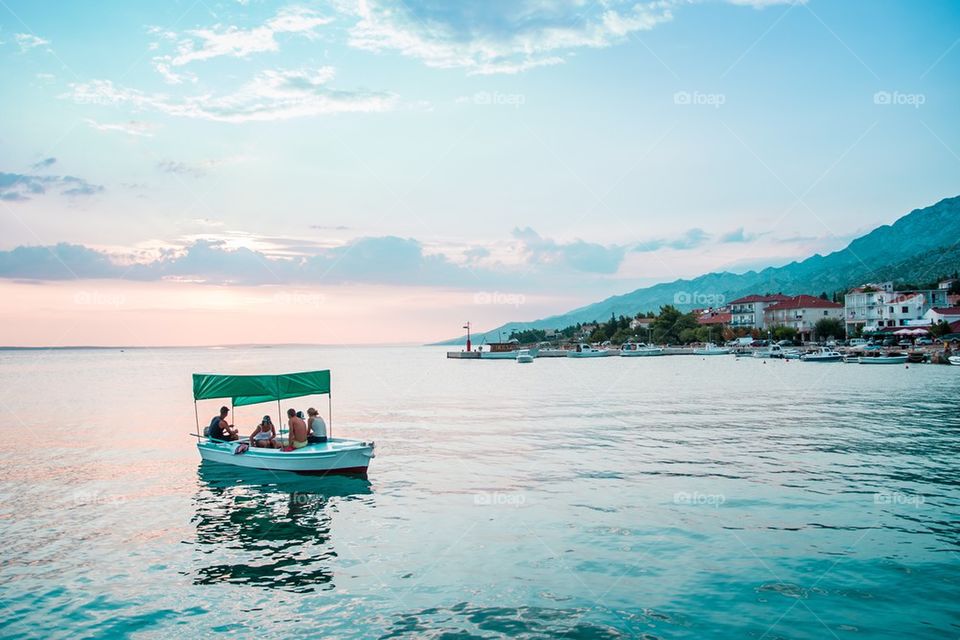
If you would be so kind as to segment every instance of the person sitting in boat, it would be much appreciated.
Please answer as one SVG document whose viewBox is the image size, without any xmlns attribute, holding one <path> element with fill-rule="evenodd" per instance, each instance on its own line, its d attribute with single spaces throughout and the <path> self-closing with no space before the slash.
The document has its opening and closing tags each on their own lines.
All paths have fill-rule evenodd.
<svg viewBox="0 0 960 640">
<path fill-rule="evenodd" d="M 212 439 L 224 441 L 234 441 L 238 439 L 238 433 L 234 427 L 228 423 L 226 419 L 230 409 L 224 405 L 220 410 L 219 414 L 212 419 L 207 431 L 207 435 Z"/>
<path fill-rule="evenodd" d="M 327 428 L 325 422 L 316 409 L 311 407 L 307 411 L 308 418 L 307 422 L 308 442 L 312 444 L 317 443 L 322 443 L 327 441 Z"/>
<path fill-rule="evenodd" d="M 308 435 L 306 422 L 298 416 L 295 409 L 291 408 L 287 411 L 288 419 L 288 425 L 290 434 L 289 443 L 292 448 L 297 449 L 304 447 L 308 444 Z"/>
<path fill-rule="evenodd" d="M 265 415 L 260 423 L 251 435 L 249 439 L 250 446 L 266 448 L 277 448 L 278 446 L 276 439 L 276 430 L 269 415 Z"/>
</svg>

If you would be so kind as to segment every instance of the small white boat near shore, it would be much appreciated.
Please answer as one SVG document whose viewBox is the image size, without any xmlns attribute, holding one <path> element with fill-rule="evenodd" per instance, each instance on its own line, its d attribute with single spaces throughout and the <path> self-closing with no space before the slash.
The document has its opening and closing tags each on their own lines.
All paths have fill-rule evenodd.
<svg viewBox="0 0 960 640">
<path fill-rule="evenodd" d="M 859 358 L 859 364 L 876 365 L 892 365 L 903 364 L 907 362 L 908 356 L 906 355 L 887 355 L 883 356 L 875 356 L 871 357 L 867 356 Z"/>
<path fill-rule="evenodd" d="M 576 358 L 583 358 L 606 357 L 615 355 L 617 352 L 613 350 L 598 348 L 584 343 L 577 344 L 575 348 L 567 352 L 567 357 Z"/>
<path fill-rule="evenodd" d="M 621 346 L 619 355 L 623 357 L 633 357 L 660 356 L 664 355 L 664 348 L 640 343 L 626 343 Z"/>
<path fill-rule="evenodd" d="M 707 343 L 702 347 L 693 349 L 693 355 L 707 356 L 722 355 L 727 355 L 733 352 L 730 348 L 720 347 L 713 343 Z"/>
<path fill-rule="evenodd" d="M 800 359 L 805 362 L 838 362 L 843 360 L 843 355 L 837 351 L 824 347 L 822 347 L 816 351 L 802 355 Z"/>
<path fill-rule="evenodd" d="M 526 363 L 532 363 L 534 360 L 534 356 L 529 349 L 520 349 L 516 354 L 516 362 L 521 364 Z"/>
<path fill-rule="evenodd" d="M 947 359 L 951 365 L 956 365 L 960 366 L 960 356 L 951 356 Z"/>
</svg>

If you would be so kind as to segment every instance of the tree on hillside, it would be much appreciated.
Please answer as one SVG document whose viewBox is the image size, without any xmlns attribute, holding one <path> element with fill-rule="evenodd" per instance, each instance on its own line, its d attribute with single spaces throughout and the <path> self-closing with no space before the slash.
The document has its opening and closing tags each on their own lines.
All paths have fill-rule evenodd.
<svg viewBox="0 0 960 640">
<path fill-rule="evenodd" d="M 671 305 L 661 307 L 659 315 L 652 324 L 652 335 L 655 343 L 681 343 L 680 335 L 686 329 L 696 329 L 699 325 L 693 314 L 685 314 Z"/>
<path fill-rule="evenodd" d="M 845 334 L 844 322 L 837 318 L 826 317 L 819 320 L 814 327 L 814 335 L 816 340 L 826 340 L 830 338 L 837 339 L 841 339 Z"/>
</svg>

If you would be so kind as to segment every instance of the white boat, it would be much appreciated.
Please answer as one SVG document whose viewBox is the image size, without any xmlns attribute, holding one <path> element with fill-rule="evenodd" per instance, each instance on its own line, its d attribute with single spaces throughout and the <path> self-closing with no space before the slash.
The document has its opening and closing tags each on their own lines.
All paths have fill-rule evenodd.
<svg viewBox="0 0 960 640">
<path fill-rule="evenodd" d="M 805 362 L 838 362 L 843 360 L 843 355 L 835 350 L 824 347 L 820 347 L 817 351 L 804 354 L 800 359 Z"/>
<path fill-rule="evenodd" d="M 785 358 L 785 352 L 782 346 L 776 344 L 772 344 L 766 349 L 754 352 L 752 357 L 757 358 Z"/>
<path fill-rule="evenodd" d="M 707 356 L 720 355 L 726 355 L 732 353 L 731 348 L 719 347 L 713 343 L 706 343 L 702 348 L 694 348 L 693 353 L 695 355 Z"/>
<path fill-rule="evenodd" d="M 225 441 L 211 438 L 208 429 L 201 433 L 197 411 L 197 448 L 203 460 L 247 468 L 317 474 L 336 473 L 365 473 L 374 454 L 375 442 L 330 437 L 324 441 L 312 442 L 300 448 L 278 449 L 251 447 L 241 431 L 241 440 Z M 278 406 L 281 401 L 313 395 L 327 395 L 329 408 L 331 391 L 329 370 L 276 375 L 233 375 L 193 374 L 193 391 L 195 403 L 202 400 L 230 399 L 232 407 L 269 403 L 271 407 Z M 332 430 L 332 415 L 327 427 Z M 281 417 L 278 424 L 284 424 Z"/>
<path fill-rule="evenodd" d="M 534 361 L 534 357 L 528 349 L 522 349 L 517 352 L 516 357 L 516 363 L 531 363 Z"/>
<path fill-rule="evenodd" d="M 480 359 L 493 360 L 497 359 L 502 360 L 515 360 L 519 351 L 517 350 L 509 350 L 505 351 L 480 351 Z"/>
<path fill-rule="evenodd" d="M 960 356 L 951 356 L 947 359 L 951 365 L 960 365 Z"/>
<path fill-rule="evenodd" d="M 621 346 L 619 355 L 623 357 L 633 357 L 656 356 L 664 355 L 664 348 L 658 347 L 641 343 L 626 343 Z"/>
<path fill-rule="evenodd" d="M 216 441 L 208 439 L 197 443 L 198 449 L 203 460 L 247 468 L 304 473 L 366 473 L 370 459 L 374 457 L 374 443 L 338 438 L 332 438 L 323 443 L 313 444 L 291 451 L 253 447 L 240 454 L 234 454 L 235 450 L 246 441 L 226 442 Z"/>
<path fill-rule="evenodd" d="M 887 356 L 859 357 L 859 364 L 882 365 L 890 365 L 903 364 L 907 362 L 908 355 L 885 355 Z"/>
<path fill-rule="evenodd" d="M 567 357 L 576 358 L 609 357 L 616 354 L 616 351 L 605 349 L 597 348 L 585 343 L 577 344 L 575 348 L 567 352 Z"/>
<path fill-rule="evenodd" d="M 784 359 L 794 360 L 798 360 L 802 359 L 802 355 L 799 350 L 793 349 L 788 350 L 784 350 L 783 355 Z"/>
</svg>

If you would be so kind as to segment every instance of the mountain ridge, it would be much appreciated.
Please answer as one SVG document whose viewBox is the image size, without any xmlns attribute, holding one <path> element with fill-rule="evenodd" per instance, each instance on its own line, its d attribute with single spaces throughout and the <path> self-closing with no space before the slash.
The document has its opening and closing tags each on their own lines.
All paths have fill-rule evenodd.
<svg viewBox="0 0 960 640">
<path fill-rule="evenodd" d="M 882 225 L 851 241 L 846 247 L 825 255 L 815 254 L 803 260 L 776 267 L 768 267 L 739 274 L 728 272 L 712 272 L 688 279 L 681 278 L 609 297 L 564 313 L 524 322 L 511 322 L 475 335 L 475 341 L 496 340 L 498 335 L 508 336 L 512 331 L 526 329 L 558 329 L 574 324 L 608 319 L 611 314 L 634 315 L 639 312 L 657 311 L 663 304 L 673 304 L 683 310 L 707 306 L 717 306 L 751 293 L 781 292 L 787 294 L 831 292 L 852 287 L 867 281 L 918 280 L 935 277 L 940 273 L 951 273 L 960 267 L 960 195 L 943 199 L 927 207 L 914 209 L 890 224 Z M 463 344 L 465 336 L 434 344 Z"/>
</svg>

